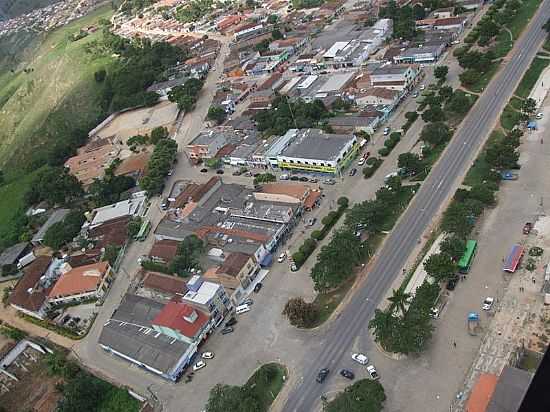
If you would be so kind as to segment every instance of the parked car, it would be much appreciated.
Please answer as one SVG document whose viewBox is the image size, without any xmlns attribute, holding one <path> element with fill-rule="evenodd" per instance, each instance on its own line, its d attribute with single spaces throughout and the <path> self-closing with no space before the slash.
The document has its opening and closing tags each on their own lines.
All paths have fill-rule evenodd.
<svg viewBox="0 0 550 412">
<path fill-rule="evenodd" d="M 361 157 L 358 162 L 357 165 L 359 166 L 363 166 L 365 163 L 366 159 L 363 157 Z"/>
<path fill-rule="evenodd" d="M 307 177 L 303 176 L 298 179 L 303 182 L 308 182 L 309 180 Z"/>
<path fill-rule="evenodd" d="M 331 178 L 327 179 L 324 182 L 324 183 L 329 185 L 333 185 L 337 182 L 333 179 L 329 179 Z"/>
<path fill-rule="evenodd" d="M 226 323 L 225 325 L 226 327 L 230 327 L 234 325 L 238 322 L 236 318 L 235 317 L 231 317 Z"/>
<path fill-rule="evenodd" d="M 421 91 L 425 90 L 426 87 L 423 83 L 419 88 L 420 92 Z"/>
<path fill-rule="evenodd" d="M 413 98 L 417 98 L 419 96 L 418 92 L 414 92 L 412 95 Z"/>
<path fill-rule="evenodd" d="M 328 368 L 322 368 L 318 373 L 316 380 L 318 383 L 322 383 L 327 377 L 329 375 L 330 371 Z"/>
<path fill-rule="evenodd" d="M 253 299 L 249 298 L 246 299 L 241 303 L 245 305 L 252 306 L 254 303 Z"/>
<path fill-rule="evenodd" d="M 371 379 L 374 380 L 378 380 L 379 378 L 379 376 L 375 367 L 373 366 L 375 365 L 371 365 L 367 366 L 367 372 L 368 372 Z"/>
<path fill-rule="evenodd" d="M 537 118 L 535 119 L 542 119 L 543 117 L 543 113 L 541 112 L 539 113 L 537 113 L 535 117 Z"/>
<path fill-rule="evenodd" d="M 287 174 L 283 174 L 281 175 L 280 175 L 279 179 L 282 180 L 289 180 L 289 175 Z"/>
<path fill-rule="evenodd" d="M 295 181 L 297 181 L 301 179 L 297 176 L 292 176 L 291 175 L 290 180 Z"/>
<path fill-rule="evenodd" d="M 290 265 L 290 269 L 292 272 L 296 272 L 298 269 L 295 263 L 293 263 Z"/>
<path fill-rule="evenodd" d="M 224 170 L 222 169 L 218 169 L 217 171 L 216 169 L 216 174 L 221 174 L 219 175 L 224 174 Z"/>
<path fill-rule="evenodd" d="M 354 168 L 350 170 L 349 175 L 351 176 L 355 176 L 357 172 L 357 170 L 358 169 Z"/>
<path fill-rule="evenodd" d="M 239 176 L 243 173 L 241 172 L 243 171 L 237 170 L 233 172 L 232 175 L 235 176 Z"/>
<path fill-rule="evenodd" d="M 482 309 L 486 311 L 490 311 L 491 310 L 494 303 L 494 298 L 492 297 L 486 297 L 483 303 L 482 308 Z"/>
<path fill-rule="evenodd" d="M 350 380 L 353 380 L 355 377 L 354 373 L 351 371 L 347 369 L 343 369 L 340 371 L 340 375 Z"/>
<path fill-rule="evenodd" d="M 438 308 L 436 307 L 432 307 L 430 311 L 430 317 L 434 319 L 437 319 L 439 317 L 440 313 Z"/>
<path fill-rule="evenodd" d="M 201 358 L 206 359 L 213 359 L 215 355 L 214 354 L 213 352 L 203 352 L 201 356 Z"/>
<path fill-rule="evenodd" d="M 224 335 L 232 333 L 234 331 L 233 327 L 229 326 L 221 330 L 221 334 Z"/>
<path fill-rule="evenodd" d="M 168 208 L 170 203 L 168 199 L 169 198 L 163 198 L 163 199 L 160 206 L 161 210 L 166 211 Z"/>
<path fill-rule="evenodd" d="M 370 151 L 365 152 L 363 155 L 363 157 L 366 161 L 370 156 Z"/>
<path fill-rule="evenodd" d="M 384 136 L 389 135 L 389 134 L 391 130 L 391 128 L 389 127 L 385 127 L 383 131 L 383 134 Z"/>
<path fill-rule="evenodd" d="M 313 183 L 317 183 L 318 181 L 318 179 L 316 178 L 312 178 L 308 180 L 310 181 L 309 182 Z"/>
<path fill-rule="evenodd" d="M 446 289 L 450 291 L 453 291 L 455 288 L 458 281 L 458 276 L 457 278 L 456 276 L 450 279 L 449 279 L 446 285 Z"/>
<path fill-rule="evenodd" d="M 285 260 L 287 256 L 286 252 L 284 252 L 280 254 L 277 260 L 278 262 L 279 263 L 285 262 L 283 261 Z"/>
<path fill-rule="evenodd" d="M 251 310 L 249 306 L 250 305 L 245 304 L 241 304 L 235 308 L 235 311 L 237 315 L 243 314 L 248 312 Z"/>
<path fill-rule="evenodd" d="M 367 364 L 369 359 L 368 358 L 367 356 L 361 353 L 353 353 L 351 358 L 362 365 L 366 365 Z"/>
<path fill-rule="evenodd" d="M 201 360 L 202 361 L 197 362 L 193 367 L 193 371 L 197 371 L 207 366 L 205 362 Z"/>
<path fill-rule="evenodd" d="M 523 234 L 528 235 L 531 231 L 533 227 L 533 224 L 530 222 L 526 222 L 523 228 Z"/>
<path fill-rule="evenodd" d="M 258 282 L 254 287 L 253 291 L 256 293 L 258 293 L 261 289 L 263 285 L 261 282 Z"/>
<path fill-rule="evenodd" d="M 208 169 L 207 168 L 204 168 L 200 169 L 201 174 L 202 173 L 204 173 L 208 172 Z"/>
<path fill-rule="evenodd" d="M 315 218 L 309 218 L 306 224 L 306 225 L 310 227 L 314 225 L 316 223 L 317 219 Z"/>
</svg>

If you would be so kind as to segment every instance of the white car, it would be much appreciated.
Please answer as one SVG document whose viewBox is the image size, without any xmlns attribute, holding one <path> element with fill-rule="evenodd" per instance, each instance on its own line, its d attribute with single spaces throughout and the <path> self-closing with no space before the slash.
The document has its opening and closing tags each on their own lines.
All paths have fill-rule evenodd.
<svg viewBox="0 0 550 412">
<path fill-rule="evenodd" d="M 365 158 L 360 158 L 358 162 L 358 166 L 363 166 L 366 160 Z"/>
<path fill-rule="evenodd" d="M 213 359 L 215 355 L 214 354 L 213 352 L 204 352 L 204 354 L 203 352 L 201 356 L 202 358 L 203 359 Z"/>
<path fill-rule="evenodd" d="M 353 353 L 352 355 L 352 359 L 362 365 L 366 365 L 367 364 L 369 359 L 368 358 L 367 356 L 361 353 Z"/>
<path fill-rule="evenodd" d="M 284 252 L 280 254 L 278 258 L 278 262 L 281 263 L 285 261 L 283 260 L 285 260 L 287 256 L 285 252 Z"/>
<path fill-rule="evenodd" d="M 374 380 L 378 380 L 379 378 L 379 376 L 374 365 L 371 365 L 367 366 L 367 372 L 368 372 L 371 379 Z"/>
<path fill-rule="evenodd" d="M 424 91 L 426 87 L 424 86 L 426 85 L 421 85 L 419 88 L 420 91 Z"/>
<path fill-rule="evenodd" d="M 383 135 L 388 135 L 390 133 L 391 129 L 390 127 L 385 127 L 383 131 Z"/>
<path fill-rule="evenodd" d="M 193 367 L 193 371 L 197 371 L 207 366 L 205 362 L 201 360 L 202 361 L 197 362 Z"/>
<path fill-rule="evenodd" d="M 482 308 L 482 309 L 486 311 L 490 311 L 494 303 L 494 298 L 492 297 L 486 297 L 483 303 Z"/>
<path fill-rule="evenodd" d="M 543 113 L 537 113 L 536 115 L 536 119 L 542 119 L 543 117 Z"/>
</svg>

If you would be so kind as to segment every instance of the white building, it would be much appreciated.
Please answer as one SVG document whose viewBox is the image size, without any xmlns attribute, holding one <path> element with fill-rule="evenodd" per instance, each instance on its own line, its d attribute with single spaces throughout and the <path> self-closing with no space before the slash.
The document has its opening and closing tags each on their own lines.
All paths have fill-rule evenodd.
<svg viewBox="0 0 550 412">
<path fill-rule="evenodd" d="M 117 203 L 94 209 L 91 213 L 92 219 L 88 227 L 93 228 L 111 220 L 127 216 L 143 216 L 146 212 L 148 204 L 145 190 L 140 192 L 133 193 L 130 199 L 124 200 Z"/>
<path fill-rule="evenodd" d="M 370 75 L 371 87 L 381 87 L 393 90 L 401 91 L 413 87 L 416 79 L 419 73 L 416 67 L 407 65 L 389 65 L 382 66 L 374 70 Z"/>
</svg>

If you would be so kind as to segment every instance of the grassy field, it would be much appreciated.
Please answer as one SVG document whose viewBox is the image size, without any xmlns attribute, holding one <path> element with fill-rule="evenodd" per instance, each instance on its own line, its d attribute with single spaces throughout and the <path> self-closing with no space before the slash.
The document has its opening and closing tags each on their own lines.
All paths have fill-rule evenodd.
<svg viewBox="0 0 550 412">
<path fill-rule="evenodd" d="M 513 36 L 514 40 L 517 40 L 523 30 L 527 25 L 534 14 L 538 8 L 542 0 L 526 0 L 522 2 L 522 6 L 519 10 L 518 13 L 511 23 L 507 25 Z"/>
<path fill-rule="evenodd" d="M 508 130 L 512 130 L 515 126 L 519 124 L 521 116 L 521 112 L 516 111 L 509 102 L 504 109 L 501 115 L 500 120 L 502 127 Z"/>
<path fill-rule="evenodd" d="M 491 172 L 491 167 L 485 160 L 485 150 L 482 150 L 472 166 L 469 170 L 464 181 L 464 185 L 473 186 L 477 184 L 483 183 L 487 178 Z M 490 144 L 496 141 L 504 139 L 505 136 L 503 132 L 494 130 L 491 134 L 485 146 L 486 147 Z"/>
<path fill-rule="evenodd" d="M 3 126 L 0 130 L 0 165 L 5 165 L 15 152 L 17 160 L 27 159 L 29 155 L 29 142 L 34 147 L 47 144 L 46 132 L 55 134 L 55 130 L 48 130 L 50 117 L 63 111 L 66 118 L 82 124 L 92 123 L 100 116 L 99 97 L 103 89 L 94 81 L 93 75 L 98 69 L 108 67 L 111 61 L 110 57 L 96 59 L 85 52 L 85 47 L 89 42 L 99 39 L 102 35 L 100 30 L 78 41 L 72 41 L 69 37 L 79 32 L 82 28 L 96 24 L 99 19 L 109 17 L 112 12 L 110 7 L 103 7 L 96 10 L 89 15 L 51 33 L 43 40 L 39 47 L 33 44 L 31 55 L 27 55 L 28 49 L 22 50 L 24 61 L 19 63 L 15 74 L 5 70 L 10 61 L 4 60 L 4 71 L 0 73 L 0 122 Z M 31 43 L 35 40 L 27 39 Z"/>
<path fill-rule="evenodd" d="M 480 80 L 475 84 L 467 88 L 470 90 L 475 93 L 481 93 L 489 83 L 499 68 L 499 64 L 495 63 L 493 63 L 493 67 L 481 76 Z"/>
<path fill-rule="evenodd" d="M 258 412 L 267 412 L 280 391 L 284 384 L 287 373 L 285 367 L 276 363 L 267 363 L 269 364 L 262 365 L 250 378 L 245 385 L 252 388 L 255 397 L 261 405 L 261 410 Z"/>
<path fill-rule="evenodd" d="M 534 86 L 540 75 L 543 71 L 550 63 L 550 59 L 535 58 L 531 63 L 530 67 L 525 73 L 522 79 L 515 92 L 515 95 L 523 98 L 527 98 L 530 92 Z"/>
</svg>

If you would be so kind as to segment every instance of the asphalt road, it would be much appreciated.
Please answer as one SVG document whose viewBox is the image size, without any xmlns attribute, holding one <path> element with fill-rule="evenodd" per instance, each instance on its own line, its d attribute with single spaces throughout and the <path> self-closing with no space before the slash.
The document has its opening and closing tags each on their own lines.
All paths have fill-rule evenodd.
<svg viewBox="0 0 550 412">
<path fill-rule="evenodd" d="M 392 283 L 401 272 L 402 268 L 423 234 L 429 227 L 435 217 L 451 196 L 476 155 L 487 139 L 499 116 L 545 37 L 542 26 L 550 16 L 550 0 L 544 0 L 532 22 L 517 42 L 502 70 L 497 75 L 489 85 L 463 122 L 437 164 L 392 232 L 377 256 L 372 268 L 362 286 L 355 294 L 339 318 L 328 331 L 323 345 L 307 368 L 300 383 L 289 395 L 283 411 L 309 412 L 317 409 L 320 404 L 320 397 L 324 391 L 324 386 L 314 381 L 319 368 L 328 367 L 333 375 L 337 373 L 340 360 L 345 356 L 350 356 L 349 349 L 354 339 L 368 323 Z"/>
</svg>

